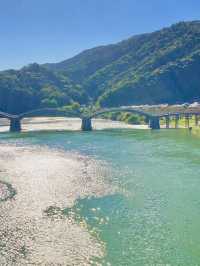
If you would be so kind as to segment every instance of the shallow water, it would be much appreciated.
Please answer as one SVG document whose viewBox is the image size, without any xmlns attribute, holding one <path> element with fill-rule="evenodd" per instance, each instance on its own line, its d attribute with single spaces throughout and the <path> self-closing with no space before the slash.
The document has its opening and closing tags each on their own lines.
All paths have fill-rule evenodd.
<svg viewBox="0 0 200 266">
<path fill-rule="evenodd" d="M 13 199 L 0 203 L 1 214 L 0 219 L 1 226 L 0 233 L 4 238 L 0 237 L 0 260 L 7 265 L 18 265 L 25 265 L 29 263 L 35 265 L 55 264 L 68 265 L 167 265 L 200 265 L 200 235 L 199 231 L 200 217 L 200 143 L 198 138 L 193 136 L 186 130 L 163 130 L 159 131 L 124 129 L 111 129 L 86 133 L 80 132 L 34 132 L 17 135 L 4 134 L 0 135 L 1 144 L 0 149 L 0 180 L 11 183 L 17 192 Z M 47 215 L 45 211 L 51 206 L 58 209 L 59 215 Z"/>
</svg>

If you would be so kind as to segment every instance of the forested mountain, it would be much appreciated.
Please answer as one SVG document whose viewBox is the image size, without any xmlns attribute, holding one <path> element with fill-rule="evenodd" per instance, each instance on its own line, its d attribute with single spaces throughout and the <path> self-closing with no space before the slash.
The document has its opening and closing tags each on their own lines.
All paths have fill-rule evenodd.
<svg viewBox="0 0 200 266">
<path fill-rule="evenodd" d="M 78 102 L 81 104 L 95 104 L 105 106 L 110 106 L 140 104 L 171 103 L 191 102 L 200 100 L 200 21 L 182 22 L 153 33 L 138 35 L 114 45 L 103 46 L 87 50 L 72 58 L 56 64 L 48 64 L 40 65 L 34 64 L 17 71 L 12 70 L 0 72 L 0 109 L 6 111 L 15 113 L 43 106 L 58 106 L 67 105 L 73 102 Z"/>
<path fill-rule="evenodd" d="M 87 96 L 81 87 L 81 86 L 76 85 L 72 82 L 65 76 L 60 73 L 56 73 L 45 68 L 35 63 L 23 68 L 19 71 L 11 70 L 0 72 L 0 110 L 11 113 L 15 114 L 25 112 L 25 111 L 43 107 L 57 107 L 70 104 L 73 102 L 78 102 L 82 104 L 88 101 Z"/>
</svg>

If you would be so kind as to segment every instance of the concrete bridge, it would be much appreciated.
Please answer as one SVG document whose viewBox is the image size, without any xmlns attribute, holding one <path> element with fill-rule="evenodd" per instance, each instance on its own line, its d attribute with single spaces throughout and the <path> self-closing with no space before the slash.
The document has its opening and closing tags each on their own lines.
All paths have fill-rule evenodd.
<svg viewBox="0 0 200 266">
<path fill-rule="evenodd" d="M 82 131 L 92 131 L 92 119 L 104 114 L 112 112 L 124 112 L 136 114 L 145 117 L 148 122 L 149 120 L 149 127 L 152 129 L 160 129 L 160 119 L 164 119 L 166 124 L 166 128 L 169 128 L 170 123 L 170 119 L 175 119 L 175 128 L 178 128 L 179 124 L 179 119 L 184 117 L 186 122 L 186 126 L 189 127 L 189 123 L 190 117 L 195 116 L 195 122 L 197 126 L 198 124 L 200 113 L 200 111 L 185 111 L 162 113 L 155 113 L 150 110 L 144 110 L 138 107 L 118 107 L 116 108 L 107 108 L 94 112 L 86 113 L 79 111 L 81 110 L 68 111 L 60 109 L 50 108 L 45 108 L 34 110 L 24 113 L 18 115 L 14 115 L 2 112 L 0 112 L 0 118 L 7 118 L 10 122 L 10 132 L 21 132 L 21 122 L 24 118 L 43 117 L 76 117 L 80 118 L 82 122 L 81 127 Z"/>
</svg>

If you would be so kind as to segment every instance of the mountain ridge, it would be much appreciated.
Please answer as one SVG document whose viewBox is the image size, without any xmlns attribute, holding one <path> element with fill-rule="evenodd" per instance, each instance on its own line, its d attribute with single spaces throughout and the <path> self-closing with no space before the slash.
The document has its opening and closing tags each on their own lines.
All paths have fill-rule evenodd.
<svg viewBox="0 0 200 266">
<path fill-rule="evenodd" d="M 29 109 L 43 106 L 48 107 L 57 107 L 74 103 L 75 102 L 86 105 L 91 104 L 99 106 L 113 106 L 139 104 L 180 103 L 196 101 L 200 101 L 200 21 L 192 21 L 190 22 L 180 22 L 169 27 L 151 33 L 147 33 L 136 35 L 115 44 L 105 45 L 86 50 L 71 58 L 58 63 L 49 63 L 40 65 L 36 64 L 32 64 L 19 70 L 9 70 L 0 72 L 0 109 L 4 111 L 10 111 L 17 113 Z M 20 94 L 20 101 L 15 104 L 14 101 Z"/>
</svg>

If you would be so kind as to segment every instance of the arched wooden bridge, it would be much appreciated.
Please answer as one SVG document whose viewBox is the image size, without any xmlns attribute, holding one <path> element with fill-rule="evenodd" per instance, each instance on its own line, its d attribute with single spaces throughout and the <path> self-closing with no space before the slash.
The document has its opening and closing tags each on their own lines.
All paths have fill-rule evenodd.
<svg viewBox="0 0 200 266">
<path fill-rule="evenodd" d="M 195 122 L 197 126 L 198 124 L 200 114 L 200 110 L 196 111 L 195 110 L 174 112 L 153 112 L 151 109 L 147 110 L 143 108 L 137 107 L 119 107 L 115 108 L 107 108 L 99 110 L 95 112 L 87 112 L 87 114 L 79 110 L 69 111 L 64 110 L 55 108 L 45 108 L 34 110 L 24 113 L 18 115 L 14 115 L 3 112 L 0 112 L 0 118 L 7 118 L 10 122 L 10 132 L 21 132 L 21 122 L 24 118 L 43 117 L 79 117 L 82 121 L 81 129 L 84 131 L 92 131 L 92 119 L 104 114 L 112 112 L 112 113 L 117 112 L 125 112 L 130 113 L 137 114 L 146 118 L 149 122 L 149 127 L 152 129 L 160 129 L 160 119 L 165 119 L 166 124 L 166 128 L 169 128 L 170 120 L 172 117 L 175 121 L 175 127 L 178 128 L 179 119 L 184 116 L 186 123 L 187 127 L 189 127 L 189 120 L 191 116 L 195 116 Z"/>
</svg>

